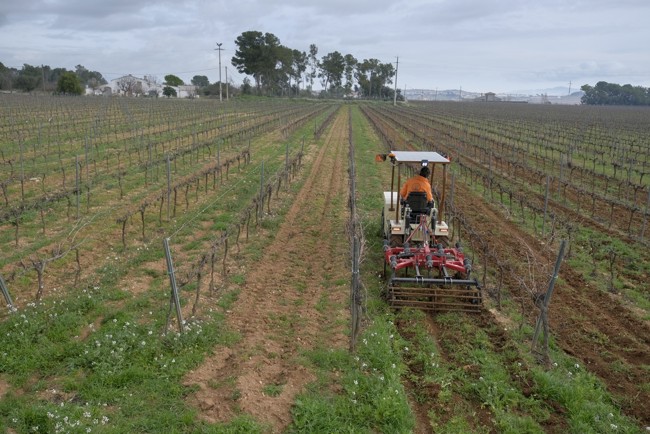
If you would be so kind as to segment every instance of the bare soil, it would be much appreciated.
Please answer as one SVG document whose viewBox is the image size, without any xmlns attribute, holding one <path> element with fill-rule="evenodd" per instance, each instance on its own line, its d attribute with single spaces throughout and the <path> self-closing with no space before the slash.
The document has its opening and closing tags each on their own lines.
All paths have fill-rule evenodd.
<svg viewBox="0 0 650 434">
<path fill-rule="evenodd" d="M 271 432 L 280 432 L 291 423 L 290 411 L 295 398 L 316 377 L 300 360 L 302 354 L 317 345 L 342 348 L 348 344 L 344 329 L 349 314 L 347 310 L 349 270 L 348 238 L 346 234 L 348 183 L 347 169 L 348 129 L 347 112 L 341 109 L 321 148 L 311 147 L 309 151 L 317 153 L 304 183 L 270 245 L 264 248 L 264 255 L 246 271 L 245 282 L 240 288 L 239 298 L 227 315 L 227 326 L 241 334 L 241 340 L 230 348 L 216 348 L 214 354 L 185 378 L 185 385 L 198 385 L 199 390 L 188 399 L 199 410 L 201 417 L 210 422 L 225 422 L 240 414 L 248 414 L 270 427 Z"/>
<path fill-rule="evenodd" d="M 637 419 L 642 426 L 650 426 L 650 407 L 646 405 L 650 397 L 647 376 L 647 368 L 650 363 L 650 323 L 614 294 L 605 293 L 588 285 L 579 273 L 564 260 L 549 309 L 550 333 L 562 350 L 578 359 L 584 367 L 598 376 L 620 405 L 624 413 Z M 550 249 L 537 238 L 522 229 L 496 206 L 477 195 L 461 182 L 457 182 L 454 204 L 463 214 L 471 228 L 484 239 L 490 241 L 490 250 L 518 276 L 506 274 L 503 284 L 503 292 L 516 301 L 524 303 L 528 322 L 533 324 L 539 312 L 534 306 L 531 295 L 517 278 L 527 275 L 529 263 L 538 269 L 554 262 L 557 252 Z M 589 218 L 555 202 L 553 206 L 561 210 L 560 217 L 594 228 L 608 230 L 596 220 L 608 222 L 611 209 L 592 209 L 583 205 L 583 214 L 588 208 L 597 218 Z M 408 149 L 410 145 L 401 134 L 384 120 L 373 116 L 397 149 Z M 517 182 L 535 184 L 539 182 L 528 173 L 522 173 Z M 639 283 L 641 291 L 649 276 L 641 276 Z M 433 137 L 444 135 L 442 131 L 429 131 Z M 496 323 L 502 322 L 502 318 L 492 316 L 491 322 Z M 629 242 L 625 233 L 621 231 L 616 235 Z M 476 161 L 469 159 L 476 165 L 481 165 Z"/>
<path fill-rule="evenodd" d="M 650 408 L 646 404 L 650 398 L 647 383 L 647 366 L 650 362 L 650 324 L 636 316 L 614 296 L 590 287 L 576 271 L 565 261 L 561 266 L 560 275 L 549 308 L 550 331 L 557 343 L 564 351 L 582 361 L 584 367 L 598 376 L 618 400 L 624 412 L 636 418 L 646 427 L 650 422 Z M 490 248 L 511 264 L 518 264 L 521 273 L 525 273 L 525 260 L 529 254 L 533 264 L 552 264 L 558 252 L 551 251 L 536 238 L 520 229 L 517 224 L 505 218 L 488 203 L 472 194 L 467 187 L 461 186 L 457 189 L 458 198 L 455 202 L 461 209 L 475 230 L 491 240 Z M 527 293 L 511 275 L 503 285 L 510 294 L 516 297 L 526 297 Z M 532 300 L 523 300 L 528 306 L 527 310 L 530 322 L 536 318 L 538 311 L 532 306 Z"/>
</svg>

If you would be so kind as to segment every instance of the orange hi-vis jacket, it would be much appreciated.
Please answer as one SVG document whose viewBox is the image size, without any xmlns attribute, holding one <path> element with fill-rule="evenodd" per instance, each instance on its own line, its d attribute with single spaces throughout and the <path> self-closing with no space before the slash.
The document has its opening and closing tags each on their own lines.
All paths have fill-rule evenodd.
<svg viewBox="0 0 650 434">
<path fill-rule="evenodd" d="M 409 193 L 414 192 L 425 192 L 428 202 L 433 200 L 431 188 L 428 179 L 420 175 L 416 175 L 411 178 L 405 182 L 400 191 L 401 198 L 407 199 Z"/>
</svg>

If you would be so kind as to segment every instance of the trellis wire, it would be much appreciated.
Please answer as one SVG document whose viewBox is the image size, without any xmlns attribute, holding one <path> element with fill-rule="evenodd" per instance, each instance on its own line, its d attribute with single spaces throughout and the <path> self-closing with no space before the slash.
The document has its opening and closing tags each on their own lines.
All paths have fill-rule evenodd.
<svg viewBox="0 0 650 434">
<path fill-rule="evenodd" d="M 228 238 L 236 231 L 236 242 L 238 242 L 241 231 L 241 223 L 235 225 L 231 225 L 216 238 L 211 241 L 208 252 L 201 255 L 199 259 L 188 273 L 183 282 L 178 285 L 181 288 L 197 277 L 197 284 L 195 300 L 192 310 L 192 314 L 195 314 L 200 298 L 199 296 L 204 266 L 210 263 L 211 267 L 210 287 L 212 292 L 214 289 L 214 264 L 217 258 L 217 252 L 222 246 L 224 250 L 222 256 L 223 266 L 223 275 L 226 275 L 226 260 L 228 253 Z M 259 210 L 263 209 L 264 203 L 259 201 L 259 197 L 254 197 L 251 204 L 240 214 L 239 222 L 246 221 L 247 227 L 247 237 L 248 235 L 248 224 L 253 207 L 255 209 L 256 217 L 263 218 L 263 211 L 260 215 Z M 263 185 L 261 191 L 268 191 L 269 208 L 272 196 L 273 184 L 277 182 L 278 186 L 276 190 L 279 194 L 279 188 L 282 181 L 285 177 L 284 173 L 279 173 L 274 176 L 269 178 L 265 189 Z M 190 220 L 181 225 L 172 235 L 167 238 L 168 241 L 192 221 L 193 221 L 202 213 L 217 202 L 218 200 L 213 203 L 193 216 Z M 283 169 L 294 168 L 296 164 L 300 164 L 302 160 L 302 150 L 294 157 L 292 165 Z M 263 165 L 260 165 L 260 176 L 264 176 L 262 170 Z M 179 292 L 172 287 L 172 295 Z M 229 191 L 231 191 L 239 184 L 235 184 Z M 170 300 L 170 305 L 177 302 Z M 222 194 L 219 199 L 223 197 Z"/>
</svg>

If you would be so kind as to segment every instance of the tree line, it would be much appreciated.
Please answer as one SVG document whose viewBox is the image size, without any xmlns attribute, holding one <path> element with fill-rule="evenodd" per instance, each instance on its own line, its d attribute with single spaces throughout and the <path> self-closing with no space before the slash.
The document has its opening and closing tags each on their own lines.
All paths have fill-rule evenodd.
<svg viewBox="0 0 650 434">
<path fill-rule="evenodd" d="M 650 88 L 645 88 L 641 86 L 633 86 L 629 84 L 622 85 L 600 81 L 593 87 L 587 84 L 583 85 L 580 89 L 585 93 L 581 99 L 581 104 L 594 105 L 650 105 Z"/>
<path fill-rule="evenodd" d="M 85 86 L 95 89 L 107 83 L 102 74 L 96 71 L 91 71 L 81 65 L 77 65 L 74 71 L 70 71 L 65 68 L 53 68 L 48 65 L 35 66 L 26 64 L 20 69 L 5 66 L 1 61 L 0 63 L 0 90 L 8 91 L 17 90 L 28 92 L 39 90 L 46 92 L 53 92 L 65 94 L 83 94 Z"/>
<path fill-rule="evenodd" d="M 315 44 L 311 43 L 307 52 L 283 46 L 275 34 L 256 31 L 245 31 L 235 41 L 237 49 L 230 63 L 241 73 L 247 76 L 239 88 L 230 86 L 231 93 L 252 94 L 272 96 L 312 96 L 314 92 L 314 83 L 319 81 L 322 89 L 319 95 L 330 97 L 342 97 L 356 95 L 363 98 L 392 99 L 395 91 L 390 87 L 397 72 L 391 63 L 384 63 L 374 58 L 359 60 L 353 55 L 334 51 L 318 57 L 319 49 Z M 199 93 L 205 96 L 215 96 L 219 94 L 219 82 L 210 83 L 206 75 L 195 75 L 190 82 L 199 88 Z M 398 88 L 397 99 L 404 99 Z"/>
<path fill-rule="evenodd" d="M 353 55 L 334 51 L 319 57 L 319 48 L 312 42 L 307 52 L 282 45 L 279 38 L 273 34 L 247 30 L 235 39 L 237 50 L 230 61 L 237 71 L 247 76 L 239 88 L 229 88 L 237 93 L 276 96 L 312 96 L 314 92 L 314 83 L 318 80 L 321 86 L 320 96 L 335 97 L 355 96 L 378 99 L 392 99 L 395 91 L 390 87 L 396 75 L 396 70 L 392 63 L 384 63 L 375 58 L 359 60 Z M 27 92 L 38 91 L 81 94 L 86 86 L 94 90 L 107 83 L 99 72 L 89 70 L 78 64 L 74 71 L 46 66 L 34 66 L 26 64 L 20 69 L 6 67 L 0 62 L 0 90 L 19 90 Z M 199 93 L 207 96 L 219 94 L 219 83 L 210 83 L 207 76 L 195 75 L 191 82 L 199 88 Z M 182 80 L 167 80 L 176 76 L 165 76 L 165 96 L 175 96 L 172 86 L 182 84 Z M 138 85 L 124 82 L 130 93 L 139 93 L 129 87 Z M 157 83 L 156 77 L 144 77 L 148 82 Z M 403 99 L 398 89 L 397 99 Z"/>
<path fill-rule="evenodd" d="M 254 87 L 249 78 L 245 78 L 241 89 L 242 93 L 255 93 L 263 95 L 276 95 L 285 96 L 305 94 L 311 95 L 315 80 L 320 80 L 323 95 L 336 97 L 349 96 L 354 92 L 363 98 L 393 98 L 394 92 L 388 85 L 393 83 L 396 71 L 391 63 L 383 63 L 373 58 L 360 61 L 351 54 L 343 54 L 337 50 L 318 57 L 318 47 L 314 44 L 310 44 L 308 52 L 283 46 L 278 37 L 271 33 L 263 33 L 259 31 L 246 31 L 236 38 L 235 42 L 237 49 L 231 60 L 232 65 L 241 73 L 253 77 Z"/>
</svg>

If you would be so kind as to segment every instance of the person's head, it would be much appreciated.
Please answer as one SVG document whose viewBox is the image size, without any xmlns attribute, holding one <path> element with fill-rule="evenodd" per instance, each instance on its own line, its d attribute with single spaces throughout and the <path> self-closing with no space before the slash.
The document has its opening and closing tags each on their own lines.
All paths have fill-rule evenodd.
<svg viewBox="0 0 650 434">
<path fill-rule="evenodd" d="M 427 178 L 429 176 L 430 172 L 429 168 L 426 166 L 425 166 L 421 168 L 420 172 L 420 176 Z"/>
</svg>

